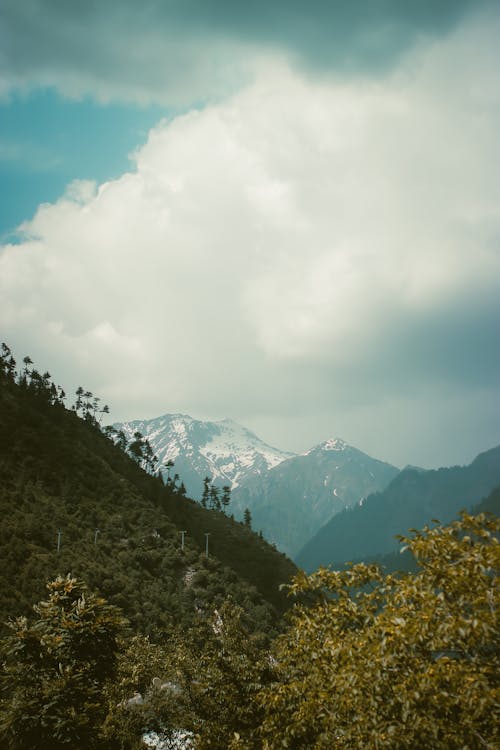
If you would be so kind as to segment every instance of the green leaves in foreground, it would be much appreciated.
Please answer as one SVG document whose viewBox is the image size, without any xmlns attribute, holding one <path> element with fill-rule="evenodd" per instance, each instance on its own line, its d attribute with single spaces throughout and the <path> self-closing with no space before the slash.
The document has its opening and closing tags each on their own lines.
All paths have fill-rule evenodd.
<svg viewBox="0 0 500 750">
<path fill-rule="evenodd" d="M 22 618 L 11 624 L 11 633 L 2 643 L 2 699 L 0 709 L 0 745 L 8 750 L 130 750 L 141 747 L 143 731 L 153 730 L 167 739 L 186 729 L 195 748 L 223 750 L 416 750 L 495 750 L 499 714 L 500 671 L 498 615 L 499 520 L 484 516 L 464 516 L 448 527 L 427 528 L 405 541 L 420 564 L 419 574 L 384 576 L 377 567 L 360 564 L 344 571 L 319 570 L 313 576 L 297 575 L 290 589 L 300 600 L 290 615 L 288 628 L 279 638 L 270 654 L 267 639 L 247 629 L 245 611 L 228 600 L 212 612 L 200 610 L 189 629 L 172 628 L 166 641 L 156 644 L 143 636 L 119 641 L 124 624 L 118 612 L 73 578 L 59 578 L 49 585 L 49 599 L 38 606 L 33 624 Z"/>
<path fill-rule="evenodd" d="M 267 714 L 262 728 L 264 749 L 286 748 L 413 749 L 419 747 L 447 750 L 495 748 L 499 717 L 499 689 L 498 572 L 500 553 L 497 537 L 500 527 L 498 519 L 462 515 L 462 519 L 445 528 L 428 528 L 405 541 L 418 560 L 422 571 L 415 575 L 383 576 L 376 566 L 356 565 L 343 573 L 321 569 L 309 577 L 302 574 L 295 579 L 292 593 L 317 597 L 313 607 L 298 606 L 293 612 L 290 629 L 280 639 L 277 651 L 278 681 L 260 695 Z"/>
<path fill-rule="evenodd" d="M 103 690 L 106 683 L 115 673 L 118 638 L 125 624 L 117 609 L 107 604 L 104 599 L 89 593 L 81 582 L 69 576 L 65 578 L 59 577 L 48 585 L 49 598 L 34 608 L 37 618 L 32 624 L 25 618 L 19 618 L 10 624 L 11 634 L 3 640 L 2 693 L 0 735 L 2 746 L 11 750 L 35 750 L 39 748 L 84 748 L 88 750 L 106 747 L 99 739 L 99 731 L 107 711 Z"/>
</svg>

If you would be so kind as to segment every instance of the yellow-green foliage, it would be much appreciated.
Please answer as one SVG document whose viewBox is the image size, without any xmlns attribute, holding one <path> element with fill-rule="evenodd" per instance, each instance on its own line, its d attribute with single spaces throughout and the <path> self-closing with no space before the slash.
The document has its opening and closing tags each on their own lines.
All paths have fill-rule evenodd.
<svg viewBox="0 0 500 750">
<path fill-rule="evenodd" d="M 91 750 L 108 750 L 108 746 L 100 737 L 100 728 L 106 715 L 106 707 L 102 692 L 115 673 L 119 637 L 126 624 L 118 610 L 108 604 L 105 600 L 89 592 L 81 581 L 69 576 L 65 578 L 60 577 L 48 584 L 49 598 L 35 607 L 36 619 L 30 623 L 24 616 L 10 623 L 11 634 L 2 641 L 0 653 L 2 661 L 0 715 L 0 746 L 9 750 L 57 750 L 70 747 Z"/>
<path fill-rule="evenodd" d="M 500 529 L 498 519 L 463 514 L 462 519 L 446 527 L 427 528 L 406 542 L 419 562 L 420 572 L 399 577 L 382 575 L 377 567 L 360 564 L 342 572 L 320 569 L 311 576 L 297 575 L 292 587 L 293 594 L 316 597 L 313 606 L 298 605 L 292 614 L 290 629 L 280 638 L 277 650 L 278 680 L 260 696 L 267 715 L 262 728 L 263 748 L 270 750 L 277 748 L 345 748 L 351 750 L 374 748 L 453 750 L 498 748 L 496 730 L 498 726 L 499 684 L 498 571 L 500 553 L 497 535 Z"/>
</svg>

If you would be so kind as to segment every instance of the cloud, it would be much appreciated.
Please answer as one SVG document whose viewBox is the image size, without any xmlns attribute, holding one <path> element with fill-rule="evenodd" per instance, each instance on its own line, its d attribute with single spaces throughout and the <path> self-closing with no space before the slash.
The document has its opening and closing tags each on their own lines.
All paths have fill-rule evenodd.
<svg viewBox="0 0 500 750">
<path fill-rule="evenodd" d="M 135 170 L 105 184 L 76 183 L 56 204 L 41 206 L 33 220 L 24 225 L 24 241 L 0 250 L 1 325 L 7 342 L 53 371 L 66 388 L 82 384 L 109 401 L 115 419 L 180 411 L 208 417 L 233 416 L 264 432 L 264 437 L 295 448 L 288 427 L 301 424 L 299 439 L 326 437 L 332 430 L 379 456 L 403 463 L 432 462 L 432 456 L 475 450 L 479 428 L 463 434 L 474 413 L 484 415 L 483 448 L 498 435 L 498 358 L 497 333 L 500 292 L 500 187 L 498 181 L 500 100 L 489 66 L 497 48 L 495 28 L 468 24 L 443 41 L 415 51 L 386 80 L 313 80 L 278 62 L 253 84 L 226 101 L 159 123 L 135 155 Z M 400 435 L 405 425 L 408 433 L 406 448 Z"/>
<path fill-rule="evenodd" d="M 296 66 L 313 71 L 339 71 L 345 74 L 372 73 L 390 68 L 408 48 L 426 38 L 446 34 L 469 12 L 491 6 L 490 0 L 424 0 L 411 4 L 393 0 L 381 3 L 365 0 L 348 3 L 338 0 L 315 0 L 306 4 L 299 0 L 257 0 L 251 3 L 237 3 L 226 0 L 179 0 L 167 3 L 127 0 L 117 3 L 66 3 L 55 0 L 3 0 L 1 7 L 0 56 L 0 91 L 7 92 L 14 87 L 54 86 L 71 98 L 89 94 L 104 101 L 115 100 L 139 102 L 158 101 L 179 106 L 226 95 L 254 77 L 265 60 L 276 55 L 292 60 Z"/>
</svg>

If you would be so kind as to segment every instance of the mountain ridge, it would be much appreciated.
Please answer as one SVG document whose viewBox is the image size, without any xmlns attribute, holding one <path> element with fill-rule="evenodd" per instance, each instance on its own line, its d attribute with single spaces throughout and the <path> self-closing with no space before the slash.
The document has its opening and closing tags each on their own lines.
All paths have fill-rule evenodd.
<svg viewBox="0 0 500 750">
<path fill-rule="evenodd" d="M 116 428 L 123 430 L 130 440 L 137 429 L 149 440 L 159 460 L 160 467 L 170 460 L 174 462 L 174 470 L 186 486 L 189 496 L 201 499 L 204 477 L 208 475 L 216 485 L 228 484 L 232 490 L 231 511 L 242 519 L 246 508 L 250 511 L 255 529 L 261 530 L 268 539 L 286 553 L 292 555 L 334 514 L 359 501 L 369 493 L 384 487 L 400 469 L 368 456 L 339 437 L 330 437 L 299 454 L 280 450 L 268 445 L 249 429 L 230 419 L 214 422 L 199 420 L 185 414 L 166 414 L 156 418 L 115 424 Z"/>
<path fill-rule="evenodd" d="M 477 504 L 500 483 L 500 445 L 481 453 L 468 465 L 428 470 L 408 468 L 399 473 L 383 491 L 367 496 L 362 504 L 342 512 L 331 519 L 306 543 L 295 558 L 298 565 L 309 571 L 316 569 L 320 565 L 342 565 L 349 560 L 358 560 L 391 553 L 397 549 L 396 535 L 407 533 L 410 528 L 420 528 L 437 518 L 443 525 L 452 520 L 461 509 L 470 509 Z"/>
</svg>

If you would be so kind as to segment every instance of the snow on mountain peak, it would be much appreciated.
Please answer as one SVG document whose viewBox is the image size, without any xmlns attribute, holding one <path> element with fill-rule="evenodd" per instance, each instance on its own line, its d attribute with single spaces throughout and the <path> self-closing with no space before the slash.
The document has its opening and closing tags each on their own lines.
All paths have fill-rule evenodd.
<svg viewBox="0 0 500 750">
<path fill-rule="evenodd" d="M 329 438 L 313 448 L 307 451 L 305 455 L 308 455 L 315 451 L 343 451 L 349 448 L 348 444 L 340 438 Z"/>
<path fill-rule="evenodd" d="M 277 465 L 295 454 L 280 450 L 268 445 L 249 430 L 231 419 L 225 419 L 215 422 L 198 420 L 184 414 L 166 414 L 153 419 L 129 422 L 117 425 L 130 439 L 135 431 L 139 431 L 149 440 L 155 453 L 158 457 L 160 469 L 170 460 L 180 462 L 181 475 L 191 487 L 192 495 L 196 497 L 198 493 L 193 484 L 193 478 L 185 474 L 186 470 L 184 459 L 188 459 L 200 487 L 203 477 L 209 475 L 216 484 L 229 484 L 233 489 L 248 475 L 260 473 Z"/>
</svg>

